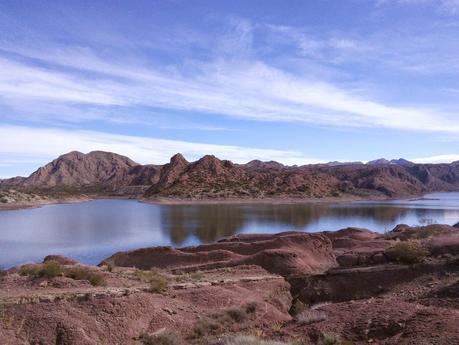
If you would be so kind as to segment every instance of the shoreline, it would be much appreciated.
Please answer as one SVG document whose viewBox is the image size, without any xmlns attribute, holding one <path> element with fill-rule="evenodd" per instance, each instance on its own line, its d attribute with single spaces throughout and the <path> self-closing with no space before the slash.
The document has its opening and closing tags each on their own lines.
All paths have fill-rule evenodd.
<svg viewBox="0 0 459 345">
<path fill-rule="evenodd" d="M 313 198 L 279 197 L 257 198 L 240 198 L 206 199 L 188 199 L 161 197 L 153 199 L 147 199 L 142 197 L 107 195 L 97 195 L 85 194 L 68 198 L 50 199 L 45 199 L 31 203 L 10 203 L 4 204 L 0 203 L 0 211 L 8 211 L 38 208 L 50 205 L 69 204 L 93 201 L 102 199 L 111 200 L 135 200 L 140 203 L 155 205 L 215 205 L 219 204 L 224 205 L 245 205 L 268 204 L 278 205 L 283 204 L 335 204 L 359 202 L 374 202 L 422 200 L 424 196 L 433 193 L 447 193 L 456 191 L 432 191 L 424 194 L 390 198 L 392 197 L 377 196 L 367 197 L 353 196 L 335 197 Z"/>
<path fill-rule="evenodd" d="M 333 197 L 321 198 L 293 198 L 289 197 L 269 198 L 239 198 L 217 199 L 190 199 L 168 198 L 147 199 L 143 198 L 138 198 L 130 196 L 113 196 L 91 195 L 85 195 L 85 197 L 74 197 L 66 199 L 55 199 L 38 201 L 34 203 L 22 203 L 0 204 L 0 211 L 9 211 L 38 208 L 51 205 L 70 204 L 86 202 L 103 199 L 110 200 L 135 200 L 140 203 L 155 205 L 214 205 L 218 204 L 227 205 L 238 204 L 242 205 L 271 204 L 327 204 L 355 202 L 387 201 L 394 200 L 405 200 L 401 198 L 395 198 L 375 197 L 371 198 L 355 197 L 349 197 L 337 198 Z M 411 198 L 423 197 L 422 196 L 412 196 Z"/>
</svg>

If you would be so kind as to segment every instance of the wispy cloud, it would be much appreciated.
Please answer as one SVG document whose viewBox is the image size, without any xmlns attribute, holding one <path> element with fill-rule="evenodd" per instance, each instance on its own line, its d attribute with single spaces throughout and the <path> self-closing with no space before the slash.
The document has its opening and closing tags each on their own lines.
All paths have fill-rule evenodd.
<svg viewBox="0 0 459 345">
<path fill-rule="evenodd" d="M 126 67 L 113 62 L 104 61 L 85 51 L 78 54 L 73 52 L 71 57 L 53 55 L 47 62 L 58 66 L 47 67 L 34 61 L 29 63 L 14 61 L 5 57 L 0 59 L 0 92 L 3 104 L 13 107 L 18 104 L 33 104 L 32 108 L 22 110 L 33 115 L 34 109 L 50 103 L 74 107 L 69 116 L 79 117 L 76 106 L 92 106 L 93 115 L 106 113 L 110 107 L 128 108 L 139 106 L 186 111 L 196 111 L 204 113 L 257 120 L 313 123 L 322 125 L 364 127 L 381 127 L 405 130 L 459 132 L 459 121 L 455 116 L 434 108 L 415 107 L 390 105 L 374 100 L 343 85 L 297 76 L 259 60 L 217 60 L 193 64 L 192 72 L 175 70 L 171 73 L 154 66 L 144 67 Z M 89 115 L 83 110 L 81 120 Z M 87 75 L 88 71 L 99 73 Z"/>
<path fill-rule="evenodd" d="M 305 156 L 302 152 L 285 150 L 265 149 L 226 145 L 220 145 L 134 136 L 112 134 L 94 131 L 79 131 L 54 128 L 35 128 L 29 127 L 0 125 L 0 157 L 15 157 L 12 161 L 7 158 L 1 160 L 6 164 L 23 162 L 35 162 L 39 161 L 43 164 L 61 154 L 74 150 L 86 152 L 97 150 L 112 151 L 129 157 L 140 163 L 147 164 L 168 162 L 171 156 L 179 151 L 191 160 L 197 159 L 206 154 L 213 154 L 223 159 L 227 159 L 240 163 L 244 163 L 253 159 L 268 160 L 276 160 L 288 164 L 305 164 L 321 162 L 319 160 Z"/>
</svg>

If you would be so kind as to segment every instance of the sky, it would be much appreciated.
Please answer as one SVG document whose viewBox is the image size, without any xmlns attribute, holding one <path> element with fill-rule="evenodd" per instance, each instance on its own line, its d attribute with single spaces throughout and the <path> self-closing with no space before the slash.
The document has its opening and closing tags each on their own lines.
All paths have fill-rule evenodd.
<svg viewBox="0 0 459 345">
<path fill-rule="evenodd" d="M 234 0 L 230 1 L 210 0 L 62 1 L 2 0 L 0 4 L 0 178 L 27 174 L 65 152 L 101 150 L 123 154 L 140 163 L 166 163 L 173 154 L 180 152 L 190 161 L 207 154 L 242 163 L 255 159 L 270 160 L 299 165 L 331 161 L 366 161 L 378 158 L 404 158 L 420 162 L 451 162 L 459 158 L 459 0 Z"/>
</svg>

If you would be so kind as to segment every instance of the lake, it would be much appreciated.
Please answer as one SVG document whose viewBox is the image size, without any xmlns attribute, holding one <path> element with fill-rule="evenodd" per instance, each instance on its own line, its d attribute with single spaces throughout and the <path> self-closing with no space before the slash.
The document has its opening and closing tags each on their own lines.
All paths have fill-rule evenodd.
<svg viewBox="0 0 459 345">
<path fill-rule="evenodd" d="M 323 203 L 293 204 L 264 204 L 156 205 L 141 203 L 134 200 L 98 200 L 81 203 L 50 205 L 39 208 L 9 211 L 0 211 L 0 266 L 7 267 L 30 261 L 41 261 L 47 254 L 60 254 L 72 257 L 89 264 L 96 264 L 106 257 L 118 251 L 150 246 L 161 245 L 183 246 L 209 242 L 238 233 L 274 233 L 282 231 L 293 230 L 312 232 L 326 230 L 336 230 L 350 226 L 363 227 L 380 232 L 391 230 L 396 225 L 400 223 L 415 225 L 434 223 L 454 224 L 459 221 L 459 193 L 434 193 L 417 200 L 406 200 L 375 202 L 355 202 L 328 204 Z"/>
</svg>

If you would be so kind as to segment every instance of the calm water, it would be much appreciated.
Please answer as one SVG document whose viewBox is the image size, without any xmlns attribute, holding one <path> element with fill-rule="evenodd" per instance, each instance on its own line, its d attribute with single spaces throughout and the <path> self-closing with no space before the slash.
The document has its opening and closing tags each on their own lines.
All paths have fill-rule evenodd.
<svg viewBox="0 0 459 345">
<path fill-rule="evenodd" d="M 420 200 L 413 200 L 382 202 L 362 202 L 331 204 L 309 204 L 191 205 L 181 206 L 144 204 L 133 200 L 99 200 L 76 204 L 51 205 L 35 209 L 8 211 L 0 211 L 0 266 L 6 267 L 29 261 L 40 260 L 47 254 L 63 254 L 93 264 L 117 251 L 155 245 L 189 245 L 213 241 L 219 238 L 239 233 L 247 233 L 278 232 L 288 230 L 299 230 L 311 232 L 325 230 L 334 230 L 350 226 L 364 227 L 381 232 L 392 229 L 397 223 L 406 223 L 412 225 L 434 223 L 455 224 L 459 219 L 459 193 L 438 193 L 428 195 Z"/>
</svg>

